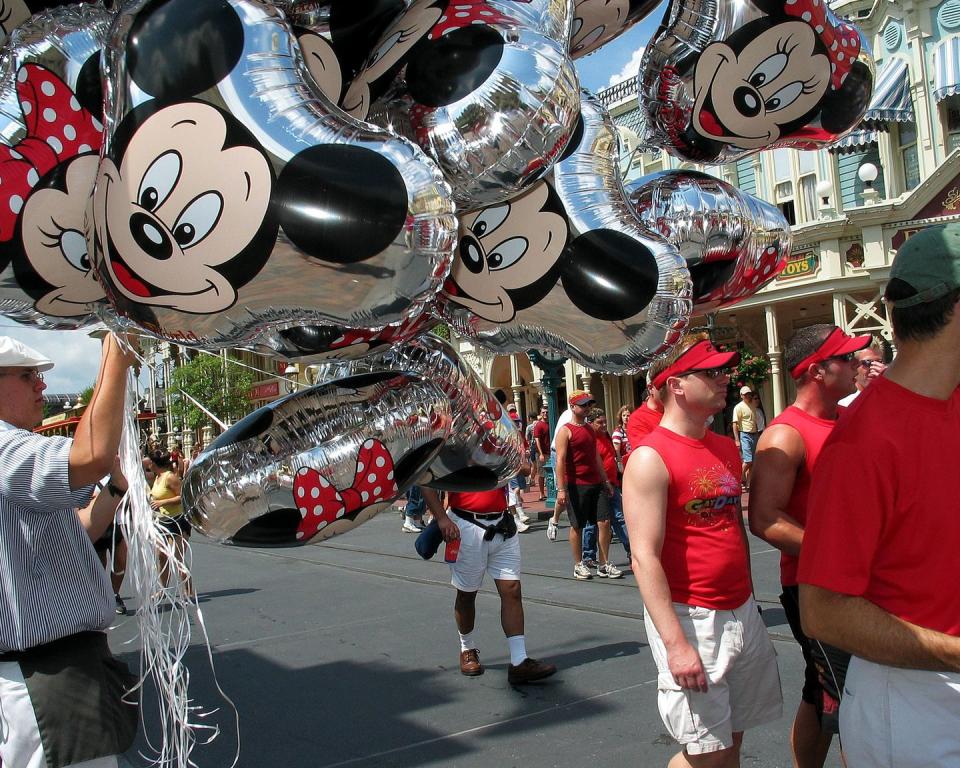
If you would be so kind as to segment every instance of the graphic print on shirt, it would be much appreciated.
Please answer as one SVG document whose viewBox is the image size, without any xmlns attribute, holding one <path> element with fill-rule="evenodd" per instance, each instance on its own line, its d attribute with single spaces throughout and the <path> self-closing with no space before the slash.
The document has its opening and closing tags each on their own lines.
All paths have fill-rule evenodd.
<svg viewBox="0 0 960 768">
<path fill-rule="evenodd" d="M 723 531 L 736 523 L 736 517 L 740 495 L 740 484 L 725 464 L 718 463 L 710 467 L 703 467 L 696 470 L 690 482 L 690 490 L 694 497 L 684 505 L 689 524 L 698 527 L 708 527 L 720 524 Z"/>
</svg>

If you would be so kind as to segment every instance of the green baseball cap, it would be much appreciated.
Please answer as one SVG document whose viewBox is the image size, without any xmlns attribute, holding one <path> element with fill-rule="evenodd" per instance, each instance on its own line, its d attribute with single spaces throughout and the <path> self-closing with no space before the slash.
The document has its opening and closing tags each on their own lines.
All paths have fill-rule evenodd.
<svg viewBox="0 0 960 768">
<path fill-rule="evenodd" d="M 938 299 L 960 287 L 960 222 L 928 228 L 910 237 L 898 250 L 890 270 L 890 278 L 896 278 L 906 283 L 916 291 L 914 295 L 888 302 L 897 309 L 911 307 Z"/>
</svg>

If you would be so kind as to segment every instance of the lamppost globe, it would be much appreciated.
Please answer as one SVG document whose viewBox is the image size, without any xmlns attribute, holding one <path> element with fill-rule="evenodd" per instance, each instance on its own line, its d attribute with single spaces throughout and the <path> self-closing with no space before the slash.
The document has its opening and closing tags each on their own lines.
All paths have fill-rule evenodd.
<svg viewBox="0 0 960 768">
<path fill-rule="evenodd" d="M 825 203 L 828 202 L 833 189 L 833 186 L 829 180 L 822 180 L 815 186 L 816 193 Z"/>
<path fill-rule="evenodd" d="M 868 187 L 877 179 L 879 171 L 873 163 L 868 162 L 859 166 L 857 173 L 859 179 Z"/>
</svg>

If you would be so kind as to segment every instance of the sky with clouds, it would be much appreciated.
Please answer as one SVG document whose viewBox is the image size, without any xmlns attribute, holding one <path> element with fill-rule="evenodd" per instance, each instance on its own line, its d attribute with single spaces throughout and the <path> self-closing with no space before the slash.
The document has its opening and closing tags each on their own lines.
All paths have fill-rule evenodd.
<svg viewBox="0 0 960 768">
<path fill-rule="evenodd" d="M 0 335 L 10 335 L 50 357 L 57 365 L 46 375 L 47 393 L 78 393 L 93 383 L 98 370 L 100 354 L 100 341 L 88 337 L 88 330 L 70 331 L 45 331 L 21 326 L 0 316 Z M 623 80 L 634 78 L 637 74 L 644 48 L 657 27 L 663 12 L 662 4 L 629 31 L 592 54 L 575 62 L 582 85 L 590 91 L 596 92 Z"/>
</svg>

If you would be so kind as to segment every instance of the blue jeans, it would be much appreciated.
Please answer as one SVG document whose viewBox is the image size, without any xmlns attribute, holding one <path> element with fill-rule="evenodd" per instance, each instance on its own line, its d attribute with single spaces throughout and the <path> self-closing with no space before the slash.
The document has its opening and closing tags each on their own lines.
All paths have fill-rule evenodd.
<svg viewBox="0 0 960 768">
<path fill-rule="evenodd" d="M 418 518 L 422 516 L 426 510 L 426 503 L 418 486 L 412 486 L 406 493 L 407 502 L 404 512 L 405 516 L 409 518 Z"/>
<path fill-rule="evenodd" d="M 609 499 L 610 520 L 613 532 L 619 537 L 629 558 L 630 550 L 629 539 L 625 527 L 623 512 L 621 492 L 620 488 L 615 488 L 614 493 Z M 582 531 L 582 559 L 597 560 L 597 525 L 585 525 Z"/>
</svg>

